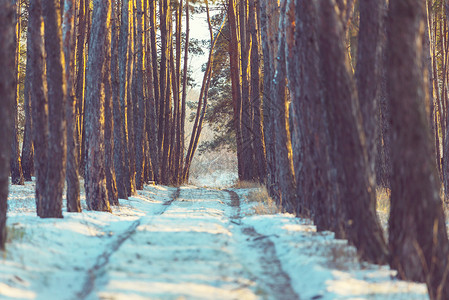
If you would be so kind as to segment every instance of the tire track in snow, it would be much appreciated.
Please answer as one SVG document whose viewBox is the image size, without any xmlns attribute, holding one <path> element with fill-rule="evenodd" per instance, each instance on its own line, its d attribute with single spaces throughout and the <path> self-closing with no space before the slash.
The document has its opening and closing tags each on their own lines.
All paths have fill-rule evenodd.
<svg viewBox="0 0 449 300">
<path fill-rule="evenodd" d="M 109 262 L 110 258 L 114 253 L 118 251 L 122 244 L 132 236 L 136 231 L 137 227 L 141 224 L 143 219 L 148 218 L 148 216 L 143 216 L 137 220 L 132 223 L 125 232 L 121 233 L 117 238 L 107 245 L 104 251 L 101 255 L 97 257 L 96 263 L 90 268 L 87 270 L 87 274 L 82 288 L 76 295 L 76 299 L 85 299 L 91 294 L 95 287 L 96 280 L 102 277 L 105 273 L 105 268 Z M 178 187 L 173 193 L 170 200 L 164 202 L 161 206 L 162 206 L 160 211 L 150 216 L 153 217 L 164 214 L 165 212 L 172 203 L 177 200 L 180 194 L 180 188 Z"/>
<path fill-rule="evenodd" d="M 271 295 L 276 297 L 277 296 L 282 295 L 282 299 L 300 299 L 292 287 L 291 279 L 287 273 L 283 269 L 280 261 L 277 255 L 274 243 L 269 236 L 259 234 L 253 226 L 242 225 L 241 218 L 240 198 L 236 192 L 229 190 L 224 190 L 230 194 L 231 201 L 230 205 L 236 209 L 235 213 L 231 218 L 231 223 L 241 226 L 240 230 L 247 237 L 246 241 L 247 247 L 254 249 L 254 254 L 258 256 L 257 258 L 261 268 L 261 274 L 254 274 L 257 284 L 261 287 L 267 287 Z"/>
</svg>

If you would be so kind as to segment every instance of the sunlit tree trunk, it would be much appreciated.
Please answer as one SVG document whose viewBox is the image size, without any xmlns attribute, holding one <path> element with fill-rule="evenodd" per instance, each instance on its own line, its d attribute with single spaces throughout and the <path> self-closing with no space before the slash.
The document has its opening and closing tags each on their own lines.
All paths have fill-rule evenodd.
<svg viewBox="0 0 449 300">
<path fill-rule="evenodd" d="M 274 87 L 272 97 L 274 105 L 272 115 L 276 132 L 275 140 L 276 170 L 280 194 L 280 203 L 284 209 L 290 212 L 295 210 L 296 193 L 294 172 L 293 167 L 290 133 L 288 115 L 289 117 L 288 108 L 289 110 L 286 82 L 286 65 L 285 48 L 286 38 L 285 34 L 286 10 L 286 0 L 281 1 L 281 9 L 279 23 L 279 29 L 277 65 L 275 71 L 273 81 Z"/>
<path fill-rule="evenodd" d="M 20 95 L 19 85 L 20 79 L 20 62 L 21 42 L 20 44 L 22 22 L 21 11 L 21 4 L 20 0 L 16 0 L 15 5 L 15 20 L 16 24 L 15 47 L 15 72 L 14 76 L 16 84 L 14 89 L 16 96 L 16 101 L 14 102 L 12 114 L 13 114 L 13 125 L 14 131 L 11 133 L 13 134 L 10 145 L 11 147 L 11 162 L 10 166 L 11 174 L 11 178 L 12 184 L 23 185 L 24 181 L 19 146 L 18 118 L 18 106 Z"/>
</svg>

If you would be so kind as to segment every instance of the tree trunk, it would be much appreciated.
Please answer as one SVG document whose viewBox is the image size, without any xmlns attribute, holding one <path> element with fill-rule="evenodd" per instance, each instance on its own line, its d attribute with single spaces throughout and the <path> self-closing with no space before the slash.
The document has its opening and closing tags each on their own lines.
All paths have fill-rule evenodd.
<svg viewBox="0 0 449 300">
<path fill-rule="evenodd" d="M 31 93 L 31 88 L 30 90 L 31 82 L 30 73 L 31 65 L 30 63 L 31 59 L 29 51 L 27 50 L 26 77 L 25 81 L 24 94 L 24 99 L 25 123 L 25 127 L 23 139 L 22 156 L 22 168 L 23 174 L 25 181 L 31 181 L 34 173 L 34 151 L 32 131 L 32 116 L 31 99 L 30 101 Z M 30 27 L 31 26 L 27 26 L 27 49 L 31 48 Z"/>
<path fill-rule="evenodd" d="M 65 60 L 66 99 L 67 135 L 67 168 L 66 172 L 67 190 L 66 195 L 68 212 L 81 212 L 78 160 L 75 131 L 75 110 L 76 100 L 73 87 L 74 87 L 73 75 L 74 49 L 75 42 L 74 37 L 74 24 L 73 20 L 74 10 L 74 5 L 73 0 L 65 0 L 65 4 L 63 18 L 63 44 Z"/>
<path fill-rule="evenodd" d="M 114 139 L 113 132 L 114 128 L 112 95 L 111 78 L 111 33 L 108 29 L 106 33 L 105 48 L 105 59 L 103 75 L 103 80 L 105 100 L 105 138 L 104 146 L 105 150 L 105 165 L 106 181 L 107 193 L 110 206 L 114 205 L 115 206 L 119 205 L 114 162 Z M 114 5 L 112 2 L 111 6 Z"/>
<path fill-rule="evenodd" d="M 143 19 L 142 0 L 136 0 L 136 29 L 137 33 L 136 40 L 137 44 L 135 46 L 136 52 L 136 64 L 135 68 L 137 81 L 136 84 L 137 91 L 136 92 L 137 98 L 133 102 L 137 103 L 138 108 L 135 112 L 138 126 L 135 127 L 136 162 L 136 188 L 142 191 L 145 180 L 144 175 L 145 158 L 144 155 L 145 139 L 146 117 L 146 108 L 144 95 L 143 70 L 144 69 L 143 62 L 143 24 L 142 26 Z"/>
<path fill-rule="evenodd" d="M 16 24 L 15 47 L 15 79 L 16 85 L 14 89 L 16 95 L 16 99 L 13 104 L 12 110 L 13 118 L 13 125 L 14 131 L 11 133 L 13 134 L 10 145 L 11 145 L 11 162 L 10 166 L 11 174 L 11 178 L 12 184 L 19 185 L 24 185 L 24 179 L 23 175 L 20 155 L 19 144 L 18 119 L 18 104 L 20 96 L 19 86 L 20 78 L 20 55 L 21 49 L 20 45 L 21 29 L 22 18 L 21 17 L 21 9 L 20 0 L 16 0 L 15 5 L 15 20 Z"/>
<path fill-rule="evenodd" d="M 103 87 L 101 78 L 103 78 L 104 67 L 105 61 L 107 36 L 109 20 L 108 21 L 110 5 L 109 1 L 95 0 L 92 19 L 92 26 L 89 47 L 88 68 L 86 76 L 86 94 L 85 98 L 86 104 L 85 121 L 86 147 L 86 160 L 85 179 L 86 201 L 89 210 L 106 211 L 111 211 L 108 199 L 105 172 L 105 152 L 104 145 L 105 141 L 104 132 L 105 95 L 102 91 Z"/>
<path fill-rule="evenodd" d="M 66 168 L 66 130 L 65 107 L 64 74 L 64 70 L 62 64 L 62 45 L 60 27 L 61 29 L 61 22 L 60 11 L 56 8 L 58 7 L 57 0 L 42 1 L 42 13 L 44 21 L 45 35 L 46 65 L 48 96 L 48 102 L 49 124 L 49 129 L 50 133 L 48 146 L 46 182 L 42 213 L 41 217 L 62 217 L 62 195 L 64 187 Z"/>
<path fill-rule="evenodd" d="M 253 136 L 253 141 L 255 178 L 257 178 L 261 183 L 265 183 L 267 170 L 265 148 L 262 119 L 262 108 L 260 86 L 260 55 L 259 51 L 260 43 L 260 30 L 257 24 L 257 18 L 259 6 L 259 1 L 251 0 L 249 2 L 249 31 L 251 35 L 252 42 L 251 47 L 251 56 L 250 60 L 251 70 L 251 101 L 253 116 L 252 128 Z"/>
<path fill-rule="evenodd" d="M 243 175 L 243 179 L 247 181 L 254 181 L 254 153 L 253 144 L 251 103 L 250 84 L 250 52 L 251 36 L 248 31 L 248 11 L 247 7 L 248 5 L 247 0 L 240 0 L 239 7 L 240 45 L 241 76 L 241 101 L 242 105 L 241 110 L 241 119 L 242 143 Z"/>
<path fill-rule="evenodd" d="M 111 49 L 111 73 L 112 91 L 113 113 L 113 119 L 114 127 L 113 125 L 114 141 L 114 163 L 116 174 L 116 181 L 118 196 L 121 199 L 128 199 L 127 184 L 126 186 L 127 179 L 127 175 L 125 161 L 125 142 L 123 114 L 120 99 L 120 84 L 118 70 L 118 51 L 119 45 L 118 36 L 119 16 L 114 3 L 112 6 L 112 19 L 113 21 L 112 26 Z"/>
<path fill-rule="evenodd" d="M 279 13 L 278 6 L 273 1 L 265 0 L 260 0 L 260 6 L 261 36 L 262 44 L 264 67 L 264 81 L 263 85 L 264 95 L 263 102 L 264 104 L 263 117 L 264 137 L 267 163 L 267 187 L 271 197 L 279 200 L 279 194 L 277 189 L 276 168 L 275 143 L 276 132 L 274 128 L 274 119 L 273 115 L 275 108 L 272 96 L 274 72 L 275 72 L 275 60 L 277 53 L 277 33 L 276 29 L 279 23 Z"/>
<path fill-rule="evenodd" d="M 85 52 L 84 54 L 85 44 L 86 28 L 85 13 L 86 9 L 85 0 L 80 0 L 79 3 L 78 30 L 77 37 L 77 41 L 76 60 L 77 70 L 75 87 L 76 109 L 76 127 L 75 138 L 77 142 L 77 153 L 76 153 L 79 164 L 79 167 L 81 167 L 80 159 L 84 154 L 81 149 L 83 129 L 84 103 L 84 95 L 85 63 Z M 84 173 L 84 170 L 81 171 Z"/>
<path fill-rule="evenodd" d="M 344 42 L 343 29 L 338 19 L 334 0 L 320 1 L 321 14 L 319 36 L 319 42 L 321 62 L 322 79 L 324 83 L 324 103 L 327 110 L 331 148 L 330 149 L 331 160 L 337 174 L 337 182 L 345 210 L 346 230 L 349 241 L 355 245 L 361 258 L 374 263 L 385 263 L 387 259 L 387 250 L 382 231 L 376 216 L 376 200 L 374 187 L 370 183 L 368 175 L 368 165 L 364 153 L 365 149 L 363 144 L 364 134 L 360 122 L 361 118 L 355 86 L 349 64 Z"/>
<path fill-rule="evenodd" d="M 0 107 L 3 107 L 0 111 L 0 137 L 1 142 L 0 145 L 0 250 L 5 250 L 6 236 L 7 200 L 8 196 L 9 174 L 10 155 L 11 147 L 10 148 L 13 130 L 13 120 L 12 108 L 15 100 L 14 87 L 16 83 L 14 79 L 15 70 L 14 51 L 14 9 L 10 0 L 0 0 L 0 39 L 2 43 L 0 47 L 0 83 Z"/>
<path fill-rule="evenodd" d="M 129 15 L 129 0 L 122 0 L 121 14 L 122 12 L 120 31 L 118 45 L 119 76 L 120 96 L 120 104 L 122 119 L 122 123 L 116 126 L 121 126 L 123 134 L 122 146 L 124 154 L 125 171 L 124 177 L 126 186 L 127 196 L 131 195 L 133 191 L 131 189 L 132 185 L 131 180 L 129 155 L 130 151 L 128 143 L 128 121 L 127 98 L 129 86 L 127 78 L 128 70 L 128 61 L 129 55 L 128 51 Z"/>
<path fill-rule="evenodd" d="M 36 187 L 35 191 L 36 197 L 36 209 L 38 217 L 42 214 L 43 198 L 45 194 L 47 167 L 47 152 L 49 133 L 47 100 L 44 88 L 44 64 L 43 41 L 41 33 L 41 16 L 42 10 L 40 0 L 30 0 L 29 7 L 29 12 L 28 25 L 30 29 L 30 46 L 27 50 L 30 57 L 30 89 L 34 92 L 30 96 L 32 111 L 33 133 L 34 146 L 35 150 L 35 157 L 34 164 L 36 180 Z"/>
<path fill-rule="evenodd" d="M 285 14 L 287 1 L 283 0 L 281 3 L 281 9 L 279 23 L 279 38 L 277 64 L 275 69 L 274 86 L 272 97 L 274 100 L 274 109 L 272 117 L 274 118 L 274 127 L 276 131 L 275 144 L 275 154 L 277 159 L 276 170 L 277 177 L 279 181 L 280 199 L 281 206 L 289 212 L 295 211 L 296 201 L 295 179 L 294 175 L 290 134 L 288 115 L 288 108 L 286 80 L 286 71 L 285 48 L 286 39 L 285 34 L 285 28 L 286 18 Z"/>
<path fill-rule="evenodd" d="M 361 112 L 363 120 L 363 127 L 366 139 L 365 144 L 367 151 L 368 165 L 370 185 L 374 187 L 376 183 L 375 172 L 377 145 L 377 141 L 379 137 L 378 123 L 378 105 L 380 94 L 380 89 L 381 77 L 380 68 L 382 60 L 381 34 L 382 10 L 382 1 L 375 0 L 360 1 L 359 7 L 360 13 L 360 23 L 358 41 L 356 73 L 357 89 Z"/>
<path fill-rule="evenodd" d="M 423 22 L 424 2 L 417 0 L 391 0 L 390 5 L 387 69 L 388 79 L 388 93 L 391 106 L 392 120 L 392 145 L 393 173 L 391 187 L 391 207 L 389 225 L 389 241 L 391 253 L 390 265 L 398 270 L 399 278 L 416 281 L 426 281 L 431 299 L 449 299 L 449 285 L 448 268 L 449 246 L 442 204 L 439 194 L 439 183 L 435 165 L 433 144 L 431 139 L 425 107 L 424 75 L 422 69 L 422 48 L 416 45 L 421 45 Z"/>
<path fill-rule="evenodd" d="M 229 0 L 228 9 L 228 14 L 230 30 L 229 55 L 230 59 L 231 86 L 232 90 L 233 108 L 233 117 L 234 129 L 236 133 L 237 154 L 238 162 L 238 170 L 239 180 L 244 180 L 243 171 L 244 167 L 243 148 L 241 121 L 241 107 L 242 99 L 241 92 L 239 59 L 238 40 L 238 26 L 234 0 Z"/>
<path fill-rule="evenodd" d="M 374 187 L 370 185 L 368 174 L 368 167 L 362 142 L 365 137 L 360 122 L 360 113 L 356 91 L 345 48 L 342 27 L 335 10 L 335 4 L 333 0 L 320 2 L 321 6 L 320 34 L 319 41 L 322 73 L 325 84 L 324 101 L 328 112 L 329 122 L 329 130 L 331 147 L 330 151 L 332 163 L 337 173 L 337 182 L 343 203 L 347 236 L 350 242 L 355 245 L 361 258 L 374 263 L 385 263 L 388 255 L 382 231 L 377 219 L 376 210 L 376 199 Z"/>
</svg>

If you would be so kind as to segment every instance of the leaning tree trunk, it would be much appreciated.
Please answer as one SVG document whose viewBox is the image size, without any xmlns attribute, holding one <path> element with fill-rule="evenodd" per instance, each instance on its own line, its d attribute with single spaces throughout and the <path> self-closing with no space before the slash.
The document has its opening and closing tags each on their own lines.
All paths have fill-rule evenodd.
<svg viewBox="0 0 449 300">
<path fill-rule="evenodd" d="M 91 34 L 89 44 L 88 70 L 86 76 L 86 94 L 85 98 L 86 104 L 85 114 L 86 154 L 85 185 L 87 206 L 89 210 L 106 211 L 111 211 L 108 199 L 105 170 L 105 150 L 104 146 L 105 140 L 104 134 L 105 98 L 102 81 L 104 69 L 106 50 L 106 46 L 108 33 L 110 2 L 101 0 L 95 0 L 94 3 Z"/>
<path fill-rule="evenodd" d="M 361 258 L 374 263 L 385 263 L 387 259 L 387 249 L 384 239 L 382 230 L 377 220 L 375 191 L 369 180 L 368 173 L 368 164 L 364 153 L 366 150 L 363 143 L 364 135 L 360 122 L 360 114 L 355 86 L 346 53 L 343 27 L 338 19 L 334 0 L 322 0 L 320 4 L 320 18 L 319 41 L 322 79 L 324 83 L 324 102 L 327 112 L 331 147 L 330 151 L 332 163 L 337 173 L 337 184 L 340 192 L 346 220 L 346 230 L 349 241 L 355 245 Z"/>
<path fill-rule="evenodd" d="M 12 132 L 12 106 L 15 100 L 14 87 L 15 83 L 14 76 L 15 71 L 14 56 L 14 10 L 10 0 L 0 0 L 0 39 L 2 43 L 0 47 L 0 83 L 0 108 L 1 106 L 0 115 L 0 140 L 2 141 L 0 144 L 0 250 L 4 250 L 6 241 L 6 231 L 7 203 L 9 179 L 10 147 Z"/>
<path fill-rule="evenodd" d="M 46 63 L 48 95 L 48 102 L 49 124 L 50 135 L 49 140 L 47 158 L 47 167 L 45 193 L 43 198 L 42 217 L 62 217 L 62 195 L 64 187 L 66 168 L 66 128 L 65 109 L 64 72 L 62 64 L 62 45 L 60 27 L 61 29 L 61 20 L 57 0 L 42 1 L 45 36 Z"/>
<path fill-rule="evenodd" d="M 426 282 L 431 299 L 449 299 L 449 279 L 448 274 L 449 246 L 442 204 L 439 194 L 439 180 L 435 165 L 433 145 L 425 109 L 425 98 L 424 75 L 422 69 L 422 50 L 421 46 L 423 22 L 424 2 L 417 0 L 390 0 L 390 6 L 387 67 L 388 81 L 388 93 L 391 105 L 392 143 L 393 174 L 391 185 L 391 208 L 389 224 L 389 241 L 391 253 L 390 265 L 397 270 L 400 278 L 409 280 Z"/>
</svg>

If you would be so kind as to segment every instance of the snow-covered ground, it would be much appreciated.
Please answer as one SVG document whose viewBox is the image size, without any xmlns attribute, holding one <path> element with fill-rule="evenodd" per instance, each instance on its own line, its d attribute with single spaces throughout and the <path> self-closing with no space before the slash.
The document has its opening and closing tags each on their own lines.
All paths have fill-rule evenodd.
<svg viewBox="0 0 449 300">
<path fill-rule="evenodd" d="M 317 233 L 310 223 L 287 214 L 257 215 L 254 208 L 261 204 L 248 201 L 249 189 L 221 190 L 184 186 L 179 189 L 161 186 L 148 186 L 136 196 L 121 202 L 121 206 L 113 208 L 113 214 L 97 212 L 64 213 L 64 219 L 41 219 L 35 216 L 33 182 L 23 186 L 12 186 L 9 203 L 8 222 L 11 240 L 7 245 L 7 251 L 0 259 L 0 299 L 299 299 L 428 299 L 424 285 L 394 280 L 395 273 L 388 268 L 358 263 L 353 249 L 344 241 L 334 239 L 331 233 Z"/>
</svg>

